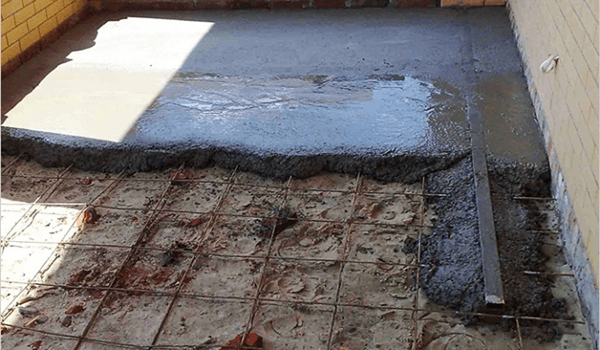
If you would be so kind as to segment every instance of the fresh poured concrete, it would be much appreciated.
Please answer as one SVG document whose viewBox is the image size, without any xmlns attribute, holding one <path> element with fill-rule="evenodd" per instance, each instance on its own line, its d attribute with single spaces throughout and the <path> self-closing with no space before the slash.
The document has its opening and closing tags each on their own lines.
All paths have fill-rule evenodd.
<svg viewBox="0 0 600 350">
<path fill-rule="evenodd" d="M 504 161 L 545 166 L 545 157 L 505 8 L 462 11 L 443 9 L 412 10 L 368 9 L 353 11 L 257 11 L 178 13 L 141 12 L 113 14 L 103 13 L 86 21 L 2 82 L 3 117 L 2 148 L 6 154 L 27 153 L 42 164 L 112 171 L 135 171 L 162 168 L 184 162 L 190 166 L 203 166 L 212 161 L 227 168 L 235 167 L 276 177 L 309 176 L 324 170 L 365 174 L 387 180 L 415 181 L 430 171 L 446 168 L 471 152 L 467 110 L 476 108 L 482 115 L 489 152 Z M 467 78 L 466 67 L 475 67 L 476 83 Z"/>
</svg>

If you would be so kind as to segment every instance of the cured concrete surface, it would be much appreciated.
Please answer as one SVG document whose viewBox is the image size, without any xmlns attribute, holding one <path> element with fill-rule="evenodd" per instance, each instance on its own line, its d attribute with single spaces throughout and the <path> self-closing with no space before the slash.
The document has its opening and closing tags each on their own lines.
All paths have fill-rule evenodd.
<svg viewBox="0 0 600 350">
<path fill-rule="evenodd" d="M 163 13 L 157 12 L 103 13 L 83 23 L 2 82 L 3 125 L 2 149 L 5 154 L 27 153 L 42 164 L 108 171 L 135 171 L 155 169 L 185 162 L 190 166 L 204 166 L 212 161 L 228 169 L 233 167 L 277 177 L 310 176 L 322 170 L 364 174 L 387 180 L 417 181 L 430 171 L 443 169 L 469 154 L 469 124 L 466 117 L 468 109 L 477 109 L 482 115 L 489 154 L 503 161 L 543 166 L 546 161 L 506 11 L 502 8 L 467 10 L 441 9 L 413 10 L 368 9 L 353 11 L 278 11 Z M 465 67 L 475 67 L 476 83 L 466 77 Z"/>
</svg>

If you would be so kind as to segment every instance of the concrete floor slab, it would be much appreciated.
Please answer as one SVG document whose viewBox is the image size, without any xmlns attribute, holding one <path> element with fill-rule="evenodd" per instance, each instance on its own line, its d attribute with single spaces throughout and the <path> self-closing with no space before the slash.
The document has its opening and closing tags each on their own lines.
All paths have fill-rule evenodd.
<svg viewBox="0 0 600 350">
<path fill-rule="evenodd" d="M 176 163 L 203 166 L 212 161 L 226 168 L 235 167 L 277 177 L 305 177 L 326 170 L 354 173 L 359 171 L 381 179 L 416 180 L 428 170 L 442 168 L 468 153 L 470 147 L 467 109 L 477 109 L 483 114 L 489 153 L 505 161 L 539 165 L 544 163 L 544 155 L 506 10 L 498 8 L 463 11 L 445 9 L 411 10 L 366 9 L 358 11 L 279 11 L 172 13 L 150 12 L 102 13 L 84 22 L 3 81 L 3 152 L 7 154 L 26 153 L 46 165 L 133 172 L 171 166 Z M 466 62 L 474 62 L 478 81 L 474 86 L 465 72 Z M 472 106 L 465 98 L 472 92 L 477 96 Z"/>
</svg>

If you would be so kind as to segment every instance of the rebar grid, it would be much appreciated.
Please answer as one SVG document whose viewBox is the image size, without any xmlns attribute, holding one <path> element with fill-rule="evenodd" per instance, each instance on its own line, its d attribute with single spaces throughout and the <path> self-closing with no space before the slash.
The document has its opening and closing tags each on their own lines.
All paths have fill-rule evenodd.
<svg viewBox="0 0 600 350">
<path fill-rule="evenodd" d="M 187 276 L 196 262 L 202 250 L 202 246 L 200 243 L 183 275 L 180 277 L 178 286 L 168 307 L 167 311 L 162 319 L 158 329 L 153 338 L 151 345 L 155 345 L 168 318 L 180 293 L 182 288 L 186 285 L 185 281 Z M 225 199 L 231 188 L 234 182 L 237 166 L 230 175 L 226 189 L 222 193 L 213 211 L 207 227 L 200 236 L 200 242 L 202 242 L 206 236 L 208 234 L 212 231 L 216 218 L 216 214 L 220 211 Z"/>
<path fill-rule="evenodd" d="M 419 317 L 418 319 L 419 311 L 420 281 L 421 257 L 421 250 L 422 228 L 419 228 L 419 232 L 417 244 L 417 259 L 416 278 L 415 283 L 416 293 L 414 298 L 413 305 L 414 310 L 412 314 L 414 326 L 413 331 L 413 349 L 418 350 L 419 336 L 418 327 Z M 424 219 L 424 197 L 421 197 L 420 212 L 419 221 L 420 225 L 423 225 Z M 421 189 L 424 193 L 425 189 L 425 177 L 422 177 L 421 185 Z"/>
<path fill-rule="evenodd" d="M 423 188 L 421 192 L 410 192 L 406 190 L 403 192 L 379 191 L 370 191 L 360 188 L 360 194 L 377 194 L 400 195 L 406 195 L 430 197 L 443 197 L 452 196 L 452 194 L 444 193 L 427 193 Z M 527 201 L 530 200 L 532 201 L 551 202 L 557 201 L 557 199 L 552 197 L 538 197 L 516 196 L 500 196 L 496 195 L 493 197 L 501 199 L 510 199 Z M 190 178 L 176 180 L 182 183 L 198 183 L 222 185 L 228 185 L 229 181 L 215 181 Z M 289 189 L 295 192 L 299 192 L 303 191 L 310 192 L 318 192 L 323 191 L 331 193 L 348 193 L 348 190 L 328 189 L 306 187 L 299 189 Z M 11 175 L 12 178 L 51 179 L 55 179 L 54 177 L 50 177 L 38 175 Z M 244 183 L 239 186 L 262 188 L 277 189 L 283 189 L 280 187 L 248 183 Z M 128 181 L 137 182 L 162 182 L 167 180 L 161 179 L 128 179 Z M 71 177 L 70 180 L 83 180 L 87 177 Z M 107 177 L 103 177 L 102 180 L 114 180 L 115 178 L 109 176 Z M 8 167 L 1 172 L 4 174 Z M 16 163 L 17 159 L 10 164 Z M 69 203 L 64 203 L 64 205 L 69 205 Z M 95 179 L 99 179 L 97 176 Z"/>
<path fill-rule="evenodd" d="M 9 169 L 20 160 L 21 160 L 22 154 L 19 154 L 19 155 L 15 157 L 15 159 L 11 161 L 11 162 L 2 169 L 1 174 L 3 175 Z"/>
<path fill-rule="evenodd" d="M 2 314 L 2 320 L 5 320 L 14 310 L 13 304 L 24 291 L 30 289 L 33 281 L 35 280 L 37 276 L 42 274 L 43 268 L 46 266 L 51 266 L 48 263 L 60 245 L 57 244 L 53 251 L 53 254 L 49 256 L 47 260 L 42 264 L 36 274 L 32 276 L 26 287 L 21 290 L 12 300 Z M 48 198 L 59 188 L 58 184 L 66 173 L 71 169 L 72 165 L 60 172 L 59 171 L 57 184 L 50 186 L 38 199 L 42 198 L 44 196 Z M 78 211 L 76 218 L 70 225 L 61 239 L 61 243 L 65 239 L 75 224 L 78 216 L 82 215 L 87 206 Z M 118 182 L 118 179 L 112 182 L 97 195 L 90 203 L 94 201 L 98 198 L 110 188 Z M 35 201 L 30 208 L 19 218 L 20 222 L 28 212 L 35 204 Z M 2 253 L 4 250 L 4 243 L 2 246 Z M 19 223 L 16 223 L 11 230 Z"/>
<path fill-rule="evenodd" d="M 278 217 L 275 217 L 275 221 L 271 230 L 269 238 L 269 244 L 267 250 L 267 254 L 264 260 L 263 265 L 258 283 L 256 284 L 256 288 L 255 295 L 252 301 L 252 306 L 249 315 L 248 320 L 246 323 L 243 336 L 241 340 L 239 348 L 244 346 L 253 324 L 256 313 L 260 304 L 260 297 L 265 281 L 267 269 L 269 262 L 270 255 L 275 239 L 276 232 L 277 228 L 277 223 Z M 282 199 L 282 205 L 285 205 L 291 182 L 292 178 L 291 176 L 286 183 L 284 195 Z"/>
<path fill-rule="evenodd" d="M 6 234 L 4 240 L 10 240 L 12 232 L 17 226 L 31 211 L 31 209 L 35 207 L 39 202 L 43 198 L 49 198 L 52 194 L 58 188 L 62 182 L 63 176 L 71 167 L 71 166 L 66 169 L 58 173 L 56 177 L 48 178 L 56 181 L 46 188 L 28 207 L 23 214 L 15 223 L 9 230 Z M 5 244 L 2 244 L 2 253 L 4 250 Z"/>
<path fill-rule="evenodd" d="M 399 228 L 433 228 L 436 226 L 430 225 L 402 224 L 381 223 L 357 220 L 359 219 L 353 219 L 353 225 L 376 226 Z M 227 213 L 215 213 L 215 217 L 227 217 L 242 218 L 262 220 L 263 219 L 272 219 L 272 216 L 251 215 Z M 206 215 L 213 214 L 212 212 L 200 211 L 186 211 L 167 209 L 163 209 L 160 213 L 179 214 L 189 214 Z M 137 211 L 141 212 L 143 211 L 154 212 L 154 209 L 133 208 L 109 207 L 101 205 L 94 205 L 95 208 L 109 209 L 119 211 Z M 311 218 L 299 218 L 296 220 L 300 223 L 304 222 L 321 223 L 343 223 L 342 221 L 336 220 L 317 219 Z M 42 202 L 39 206 L 52 207 L 52 205 L 48 205 Z M 531 230 L 530 232 L 541 232 L 537 230 Z M 548 231 L 552 233 L 557 233 L 554 231 Z M 6 241 L 6 239 L 2 239 L 2 241 Z"/>
<path fill-rule="evenodd" d="M 427 312 L 435 312 L 440 314 L 451 315 L 488 317 L 498 317 L 508 319 L 517 319 L 538 321 L 559 322 L 568 322 L 576 324 L 585 324 L 585 321 L 579 320 L 556 319 L 530 316 L 517 316 L 506 314 L 493 314 L 481 312 L 473 312 L 451 311 L 438 310 L 432 311 L 415 307 L 385 306 L 336 302 L 308 301 L 302 300 L 283 300 L 261 297 L 257 301 L 286 305 L 291 305 L 298 304 L 303 305 L 326 306 L 336 306 L 352 307 L 376 310 L 391 311 L 395 310 Z M 177 294 L 173 291 L 164 291 L 155 289 L 133 288 L 125 288 L 105 286 L 96 286 L 74 285 L 39 282 L 23 282 L 19 281 L 3 280 L 2 282 L 14 284 L 19 284 L 44 287 L 60 288 L 66 290 L 81 290 L 105 292 L 116 292 L 170 297 L 174 297 Z M 215 295 L 184 292 L 180 291 L 176 296 L 212 301 L 212 300 L 252 302 L 257 298 L 254 297 L 218 296 Z M 17 301 L 16 304 L 20 305 L 22 301 Z M 405 265 L 408 266 L 417 266 L 415 265 Z"/>
<path fill-rule="evenodd" d="M 402 192 L 378 191 L 371 191 L 360 189 L 360 194 L 380 194 L 403 195 L 416 195 L 428 197 L 445 197 L 453 195 L 451 194 L 418 192 L 410 192 L 406 191 Z M 496 198 L 522 200 L 545 201 L 555 201 L 558 199 L 551 197 L 538 197 L 516 196 L 495 196 Z M 228 181 L 214 181 L 189 178 L 184 179 L 177 179 L 178 182 L 185 183 L 202 183 L 211 184 L 228 185 Z M 292 189 L 292 191 L 324 191 L 334 193 L 346 193 L 349 192 L 345 190 L 329 189 L 325 190 L 321 188 L 315 188 L 305 187 L 301 189 Z M 10 175 L 14 178 L 49 179 L 53 179 L 53 177 L 49 177 L 38 175 Z M 251 183 L 244 183 L 243 186 L 263 188 L 282 189 L 274 186 L 253 184 Z M 129 179 L 129 181 L 142 182 L 160 182 L 166 180 L 158 179 Z M 83 180 L 87 177 L 72 177 L 73 180 Z M 109 176 L 101 179 L 103 180 L 113 180 L 114 178 Z M 8 169 L 6 168 L 1 172 L 3 173 Z M 16 159 L 13 163 L 17 161 Z"/>
<path fill-rule="evenodd" d="M 109 244 L 54 241 L 17 240 L 13 239 L 9 241 L 1 240 L 6 243 L 6 247 L 10 247 L 14 243 L 18 244 L 74 246 L 76 247 L 95 248 L 131 249 L 134 245 L 123 245 Z M 203 257 L 233 258 L 248 259 L 263 259 L 267 255 L 255 254 L 225 254 L 213 252 L 202 252 Z M 269 259 L 278 260 L 285 260 L 303 262 L 338 262 L 340 259 L 310 258 L 271 255 Z M 383 265 L 400 266 L 410 266 L 414 265 L 413 263 L 407 264 L 399 262 L 390 262 L 382 260 L 377 261 L 345 259 L 347 263 L 353 263 Z M 359 222 L 354 222 L 354 225 L 377 226 L 400 228 L 435 228 L 435 226 L 370 223 Z M 189 254 L 189 250 L 169 248 L 162 247 L 157 245 L 147 244 L 144 248 L 145 250 Z M 560 276 L 575 276 L 571 273 L 561 273 L 542 271 L 529 271 L 523 271 L 524 274 L 535 275 Z M 311 223 L 339 223 L 339 221 L 328 221 L 298 218 L 298 223 L 306 222 Z M 419 239 L 419 233 L 400 233 L 397 235 L 405 235 Z M 216 213 L 215 216 L 222 217 L 240 217 L 240 215 L 230 214 L 220 214 Z M 537 233 L 547 232 L 559 234 L 555 231 L 524 230 L 524 232 Z M 243 217 L 258 220 L 271 217 L 251 216 L 241 216 Z M 543 242 L 544 245 L 552 245 L 560 248 L 563 245 L 550 242 Z M 3 282 L 11 282 L 10 280 L 2 279 Z M 419 263 L 418 266 L 424 267 L 426 266 Z"/>
<path fill-rule="evenodd" d="M 327 259 L 292 257 L 270 256 L 270 260 L 278 260 L 305 263 L 315 262 L 334 263 L 340 262 L 340 259 Z M 357 260 L 345 259 L 346 263 L 373 265 L 409 267 L 414 266 L 419 266 L 424 267 L 424 265 L 416 265 L 413 263 L 408 264 L 399 262 L 373 261 L 363 260 Z M 205 253 L 200 253 L 203 258 L 209 258 L 213 257 L 218 258 L 247 259 L 258 260 L 262 260 L 266 258 L 266 255 L 243 255 L 227 254 Z M 132 248 L 127 246 L 92 244 L 64 243 L 57 243 L 62 246 L 75 246 L 97 248 L 130 249 Z M 190 254 L 189 250 L 170 249 L 166 248 L 152 247 L 145 247 L 142 249 L 149 251 L 154 251 L 169 252 L 185 254 Z M 547 275 L 564 276 L 569 276 L 572 274 L 554 273 L 543 273 Z M 14 283 L 24 283 L 26 282 L 15 281 L 6 279 L 2 279 L 1 282 Z M 541 272 L 529 271 L 525 271 L 524 274 L 542 274 Z M 44 242 L 35 242 L 32 244 L 47 245 L 55 245 Z M 18 241 L 14 243 L 32 243 L 27 241 Z"/>
<path fill-rule="evenodd" d="M 413 313 L 414 329 L 414 337 L 413 348 L 417 346 L 418 334 L 419 311 L 427 311 L 419 308 L 420 276 L 417 267 L 416 294 L 412 308 L 344 303 L 339 300 L 344 266 L 349 263 L 420 267 L 421 240 L 424 229 L 434 227 L 424 225 L 424 199 L 429 196 L 448 196 L 444 194 L 425 194 L 424 178 L 421 180 L 421 192 L 401 192 L 361 191 L 361 178 L 359 174 L 355 189 L 351 191 L 303 188 L 298 190 L 290 190 L 292 177 L 287 181 L 285 187 L 264 186 L 235 183 L 235 170 L 226 182 L 197 180 L 197 179 L 176 180 L 179 182 L 220 184 L 226 187 L 216 205 L 217 209 L 209 212 L 181 211 L 166 208 L 167 198 L 177 173 L 168 179 L 125 179 L 132 182 L 169 182 L 153 209 L 143 208 L 125 208 L 97 205 L 95 207 L 115 210 L 148 211 L 150 215 L 135 243 L 130 246 L 80 243 L 64 241 L 53 243 L 59 246 L 74 246 L 128 249 L 129 253 L 117 271 L 108 287 L 67 285 L 34 282 L 36 275 L 28 282 L 1 280 L 5 282 L 26 285 L 10 303 L 17 303 L 22 292 L 36 286 L 45 286 L 61 288 L 103 291 L 104 295 L 81 336 L 75 336 L 49 332 L 5 323 L 3 318 L 2 325 L 45 334 L 78 340 L 76 350 L 85 342 L 89 342 L 125 348 L 153 349 L 170 348 L 176 349 L 199 348 L 219 348 L 226 344 L 184 345 L 156 345 L 159 336 L 178 298 L 192 298 L 211 300 L 238 301 L 253 305 L 245 329 L 243 341 L 251 330 L 256 312 L 261 303 L 269 303 L 285 305 L 319 305 L 333 307 L 333 313 L 328 333 L 328 349 L 331 348 L 332 338 L 338 307 L 363 308 L 377 310 L 401 310 Z M 297 222 L 338 223 L 345 225 L 344 247 L 341 259 L 329 259 L 286 257 L 271 255 L 271 250 L 274 243 L 274 226 L 271 233 L 267 255 L 248 255 L 222 254 L 202 252 L 202 244 L 197 248 L 175 291 L 161 291 L 157 289 L 119 288 L 114 285 L 120 273 L 138 249 L 177 252 L 191 254 L 186 250 L 168 249 L 148 244 L 144 239 L 151 227 L 157 223 L 161 214 L 170 213 L 197 214 L 210 214 L 211 218 L 200 238 L 199 243 L 212 231 L 217 217 L 238 217 L 256 219 L 267 219 L 273 216 L 257 216 L 238 214 L 225 214 L 219 212 L 223 202 L 232 187 L 238 186 L 285 190 L 283 199 L 284 204 L 289 190 L 294 192 L 353 193 L 350 215 L 344 220 L 326 220 L 298 218 Z M 140 293 L 166 296 L 172 299 L 150 346 L 112 342 L 86 337 L 93 325 L 107 297 L 111 292 Z M 289 301 L 261 297 L 264 280 L 269 261 L 328 262 L 340 263 L 335 302 L 324 302 L 299 300 Z M 184 292 L 185 278 L 199 257 L 216 257 L 264 260 L 264 264 L 254 297 L 218 296 Z M 348 259 L 351 229 L 353 225 L 364 225 L 417 228 L 418 246 L 417 261 L 410 264 L 353 260 Z M 420 196 L 419 224 L 389 224 L 361 221 L 353 218 L 357 196 L 371 193 L 376 194 Z M 501 317 L 516 320 L 518 333 L 518 339 L 522 348 L 522 343 L 519 319 L 533 321 L 585 323 L 580 321 L 509 315 L 452 312 L 453 315 Z M 101 180 L 115 180 L 85 206 L 91 205 L 107 190 L 120 182 L 124 177 L 120 176 L 116 178 L 108 177 Z M 3 239 L 2 244 L 7 246 L 11 243 L 54 244 L 47 242 L 21 241 L 10 239 Z M 555 200 L 546 198 L 510 197 L 514 199 L 533 200 Z M 37 203 L 46 206 L 60 206 L 60 203 Z M 531 230 L 540 233 L 557 233 L 551 230 Z M 73 222 L 65 235 L 67 236 L 75 222 Z M 534 270 L 523 273 L 535 274 Z M 55 185 L 53 191 L 60 186 Z M 571 274 L 556 274 L 562 276 Z"/>
<path fill-rule="evenodd" d="M 519 347 L 522 349 L 524 349 L 523 339 L 522 337 L 520 325 L 518 317 L 517 319 L 516 317 L 515 321 L 517 329 L 517 335 L 519 343 Z"/>
<path fill-rule="evenodd" d="M 449 194 L 439 194 L 416 192 L 410 192 L 406 190 L 403 192 L 377 191 L 371 191 L 360 188 L 359 191 L 362 194 L 381 194 L 404 195 L 420 195 L 436 197 L 443 197 L 451 195 Z M 351 190 L 328 189 L 309 187 L 305 187 L 298 189 L 294 189 L 290 188 L 291 191 L 298 192 L 306 191 L 309 192 L 319 192 L 323 191 L 333 193 L 344 193 L 353 192 L 357 189 Z M 182 183 L 199 183 L 223 185 L 229 185 L 230 181 L 206 180 L 191 178 L 186 178 L 182 179 L 176 179 L 177 182 Z M 245 182 L 247 183 L 235 183 L 234 186 L 238 186 L 262 188 L 275 189 L 285 189 L 287 185 L 278 186 L 264 185 Z M 49 179 L 54 179 L 54 177 L 50 177 L 39 175 L 10 175 L 14 178 Z M 128 178 L 127 181 L 138 182 L 160 182 L 169 181 L 171 180 L 159 179 L 134 179 Z M 72 177 L 71 180 L 83 180 L 88 177 Z M 103 177 L 102 180 L 110 180 L 115 178 L 109 177 Z M 99 179 L 99 177 L 95 177 L 91 179 Z"/>
<path fill-rule="evenodd" d="M 350 240 L 351 230 L 353 224 L 352 220 L 354 211 L 356 206 L 356 200 L 358 196 L 358 191 L 361 187 L 362 178 L 360 172 L 357 177 L 357 181 L 356 188 L 353 194 L 352 204 L 350 210 L 350 212 L 344 223 L 345 229 L 345 233 L 344 242 L 341 255 L 342 255 L 342 259 L 340 263 L 336 290 L 335 303 L 328 333 L 327 350 L 331 349 L 332 343 L 334 326 L 336 319 L 342 283 L 343 272 L 348 253 L 348 245 Z"/>
<path fill-rule="evenodd" d="M 135 243 L 124 260 L 112 279 L 110 285 L 112 288 L 116 284 L 121 274 L 129 262 L 135 255 L 140 247 L 142 247 L 145 237 L 154 224 L 158 216 L 157 211 L 159 214 L 161 208 L 166 204 L 165 198 L 171 187 L 171 181 L 169 184 L 164 190 L 160 196 L 152 213 L 147 219 L 140 233 L 137 238 Z M 107 299 L 111 292 L 105 292 L 99 304 L 81 335 L 75 347 L 75 350 L 79 349 L 81 346 L 85 337 L 90 330 L 94 323 Z M 172 181 L 175 177 L 174 175 L 168 180 Z"/>
<path fill-rule="evenodd" d="M 80 339 L 87 342 L 111 346 L 116 348 L 137 349 L 149 350 L 160 349 L 187 349 L 191 350 L 224 348 L 227 349 L 235 349 L 226 343 L 202 344 L 168 345 L 152 345 L 154 346 L 139 345 L 88 338 L 47 331 L 15 325 L 3 323 L 3 326 L 14 328 L 19 330 L 42 334 L 55 337 L 76 340 Z M 524 350 L 523 341 L 519 319 L 523 319 L 535 321 L 561 323 L 565 322 L 565 320 L 559 320 L 529 317 L 515 317 L 494 315 L 476 314 L 479 316 L 499 317 L 505 319 L 511 319 L 515 320 L 517 329 L 517 339 L 519 348 Z M 430 322 L 447 324 L 449 321 L 427 320 Z M 244 346 L 243 350 L 257 350 L 263 348 L 256 348 Z M 356 305 L 346 305 L 350 307 L 356 307 Z M 571 322 L 576 323 L 585 324 L 585 322 Z M 383 310 L 391 310 L 387 308 Z"/>
</svg>

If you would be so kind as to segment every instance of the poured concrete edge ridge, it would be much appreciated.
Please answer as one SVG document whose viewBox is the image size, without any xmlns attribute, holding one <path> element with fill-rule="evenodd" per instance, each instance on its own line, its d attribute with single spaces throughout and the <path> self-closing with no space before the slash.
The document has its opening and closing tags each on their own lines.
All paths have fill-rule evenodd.
<svg viewBox="0 0 600 350">
<path fill-rule="evenodd" d="M 418 153 L 413 152 L 385 154 L 366 149 L 362 150 L 340 150 L 336 152 L 309 153 L 274 153 L 240 147 L 209 144 L 191 144 L 184 142 L 177 144 L 137 144 L 117 143 L 4 127 L 1 132 L 2 138 L 1 146 L 3 155 L 20 155 L 34 160 L 46 167 L 60 167 L 71 166 L 81 170 L 131 173 L 166 169 L 184 164 L 189 167 L 202 168 L 213 164 L 229 169 L 237 168 L 241 171 L 252 172 L 270 177 L 285 179 L 290 177 L 304 178 L 319 174 L 324 171 L 351 174 L 359 173 L 378 180 L 411 183 L 419 181 L 427 174 L 449 168 L 469 155 L 470 151 Z"/>
</svg>

